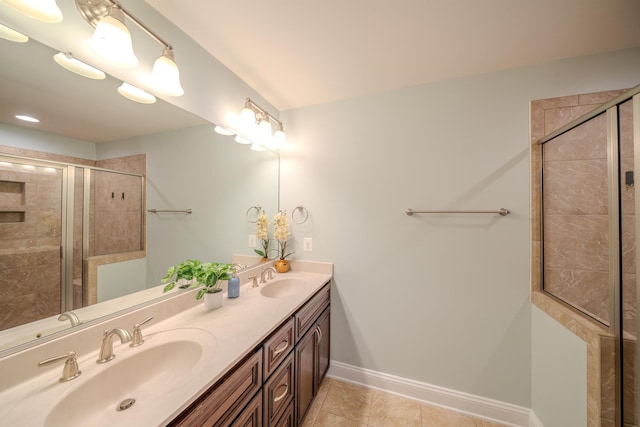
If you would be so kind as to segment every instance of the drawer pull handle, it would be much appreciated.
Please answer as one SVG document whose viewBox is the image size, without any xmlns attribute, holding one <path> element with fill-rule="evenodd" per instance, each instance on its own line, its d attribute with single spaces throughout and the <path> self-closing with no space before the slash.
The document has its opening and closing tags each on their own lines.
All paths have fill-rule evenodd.
<svg viewBox="0 0 640 427">
<path fill-rule="evenodd" d="M 281 342 L 278 346 L 273 352 L 273 357 L 275 357 L 282 353 L 287 349 L 289 345 L 288 341 L 284 340 L 286 341 Z"/>
<path fill-rule="evenodd" d="M 283 399 L 288 393 L 288 383 L 283 384 L 283 385 L 285 388 L 284 392 L 280 395 L 274 398 L 273 402 L 275 403 Z"/>
</svg>

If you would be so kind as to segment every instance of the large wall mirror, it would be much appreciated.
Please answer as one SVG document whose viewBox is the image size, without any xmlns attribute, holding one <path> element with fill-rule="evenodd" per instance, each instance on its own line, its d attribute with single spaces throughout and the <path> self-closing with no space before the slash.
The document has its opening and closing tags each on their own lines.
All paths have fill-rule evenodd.
<svg viewBox="0 0 640 427">
<path fill-rule="evenodd" d="M 119 311 L 163 297 L 160 281 L 169 266 L 189 258 L 230 263 L 232 255 L 255 255 L 247 243 L 247 235 L 255 233 L 254 224 L 247 220 L 247 211 L 253 206 L 261 206 L 268 212 L 277 212 L 279 193 L 279 156 L 269 151 L 257 152 L 234 142 L 233 138 L 215 133 L 213 124 L 158 98 L 155 104 L 146 105 L 135 103 L 120 96 L 115 89 L 123 82 L 110 76 L 103 80 L 92 80 L 73 74 L 57 65 L 52 59 L 57 50 L 32 38 L 26 43 L 13 43 L 0 38 L 0 50 L 4 63 L 0 70 L 0 145 L 14 149 L 11 154 L 29 157 L 35 152 L 68 156 L 70 164 L 77 158 L 93 161 L 140 156 L 146 156 L 145 193 L 143 200 L 143 231 L 146 237 L 141 257 L 119 261 L 117 253 L 112 260 L 97 268 L 98 285 L 118 289 L 118 296 L 91 306 L 74 310 L 83 325 Z M 66 332 L 59 330 L 70 326 L 68 320 L 58 321 L 59 313 L 46 319 L 48 326 L 39 321 L 0 330 L 0 357 L 43 340 L 49 331 L 54 338 Z M 23 112 L 40 116 L 40 124 L 23 124 L 15 119 L 16 106 Z M 3 242 L 12 224 L 0 223 L 0 251 L 9 250 Z M 0 296 L 15 283 L 8 275 L 0 284 Z M 190 209 L 192 213 L 148 213 L 150 209 L 182 211 Z M 32 295 L 37 295 L 41 283 L 34 282 Z M 10 193 L 21 189 L 10 185 L 5 190 Z M 109 235 L 112 221 L 103 232 Z M 19 265 L 20 254 L 12 261 Z M 183 70 L 183 78 L 188 78 L 188 70 Z M 64 46 L 55 47 L 64 51 Z"/>
</svg>

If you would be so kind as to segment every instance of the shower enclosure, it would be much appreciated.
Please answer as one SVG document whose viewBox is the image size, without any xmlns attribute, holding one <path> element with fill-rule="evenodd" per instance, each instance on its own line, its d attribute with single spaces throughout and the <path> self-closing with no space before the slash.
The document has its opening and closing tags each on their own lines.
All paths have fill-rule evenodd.
<svg viewBox="0 0 640 427">
<path fill-rule="evenodd" d="M 86 259 L 97 256 L 144 249 L 143 198 L 144 181 L 141 175 L 83 166 L 9 155 L 0 155 L 0 330 L 6 329 L 52 316 L 87 305 L 87 285 L 83 266 Z"/>
<path fill-rule="evenodd" d="M 635 369 L 637 362 L 637 297 L 638 293 L 636 241 L 636 213 L 639 209 L 640 198 L 635 197 L 635 171 L 640 161 L 640 147 L 633 144 L 640 139 L 640 85 L 541 139 L 542 201 L 542 272 L 542 286 L 544 292 L 572 307 L 601 326 L 603 331 L 603 349 L 610 345 L 612 353 L 610 366 L 605 363 L 602 369 L 601 411 L 602 425 L 638 426 L 636 393 L 638 381 Z"/>
</svg>

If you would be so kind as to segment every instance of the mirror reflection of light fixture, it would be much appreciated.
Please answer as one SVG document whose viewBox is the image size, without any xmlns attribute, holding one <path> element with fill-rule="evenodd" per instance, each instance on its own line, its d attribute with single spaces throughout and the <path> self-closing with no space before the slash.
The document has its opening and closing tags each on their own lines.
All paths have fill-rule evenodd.
<svg viewBox="0 0 640 427">
<path fill-rule="evenodd" d="M 266 148 L 261 144 L 254 142 L 250 147 L 251 150 L 258 151 L 266 151 Z"/>
<path fill-rule="evenodd" d="M 149 93 L 126 82 L 123 82 L 117 90 L 122 96 L 128 99 L 139 103 L 146 104 L 152 104 L 156 102 L 156 97 Z"/>
<path fill-rule="evenodd" d="M 169 96 L 181 96 L 184 92 L 180 82 L 179 70 L 174 58 L 173 47 L 126 9 L 116 0 L 75 0 L 76 5 L 82 16 L 89 24 L 96 28 L 94 35 L 90 42 L 93 50 L 103 58 L 110 61 L 119 66 L 132 68 L 136 66 L 138 61 L 133 51 L 130 33 L 124 22 L 125 17 L 136 25 L 157 42 L 163 46 L 162 55 L 155 61 L 150 78 L 150 85 L 157 93 Z M 104 25 L 104 30 L 100 27 Z"/>
<path fill-rule="evenodd" d="M 20 12 L 32 18 L 49 23 L 56 23 L 62 21 L 63 16 L 61 11 L 57 5 L 55 0 L 4 0 L 5 3 Z"/>
<path fill-rule="evenodd" d="M 252 144 L 254 143 L 250 140 L 240 135 L 236 135 L 234 139 L 237 142 L 241 144 Z"/>
<path fill-rule="evenodd" d="M 28 41 L 29 37 L 0 23 L 0 38 L 2 38 L 14 42 L 23 43 Z"/>
<path fill-rule="evenodd" d="M 124 22 L 124 14 L 122 10 L 112 5 L 107 14 L 97 22 L 94 34 L 87 42 L 91 50 L 101 58 L 123 68 L 133 68 L 138 65 L 138 60 L 133 51 L 131 36 L 129 31 Z"/>
<path fill-rule="evenodd" d="M 59 65 L 68 70 L 81 76 L 98 80 L 105 79 L 106 74 L 102 71 L 74 58 L 71 52 L 60 52 L 55 54 L 53 58 Z"/>
<path fill-rule="evenodd" d="M 151 75 L 151 86 L 159 93 L 170 96 L 180 96 L 185 94 L 180 82 L 179 70 L 175 61 L 173 50 L 165 47 L 160 57 L 155 60 Z"/>
<path fill-rule="evenodd" d="M 228 136 L 234 135 L 236 134 L 232 131 L 218 125 L 216 125 L 214 129 L 215 132 L 221 135 Z"/>
</svg>

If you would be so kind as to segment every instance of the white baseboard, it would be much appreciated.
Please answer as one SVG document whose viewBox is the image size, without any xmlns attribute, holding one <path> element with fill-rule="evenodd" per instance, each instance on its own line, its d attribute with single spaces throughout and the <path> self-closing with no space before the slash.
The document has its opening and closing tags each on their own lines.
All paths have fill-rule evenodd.
<svg viewBox="0 0 640 427">
<path fill-rule="evenodd" d="M 328 376 L 342 380 L 363 385 L 426 403 L 444 407 L 457 411 L 516 427 L 544 427 L 531 409 L 474 395 L 391 375 L 349 365 L 331 360 Z"/>
</svg>

